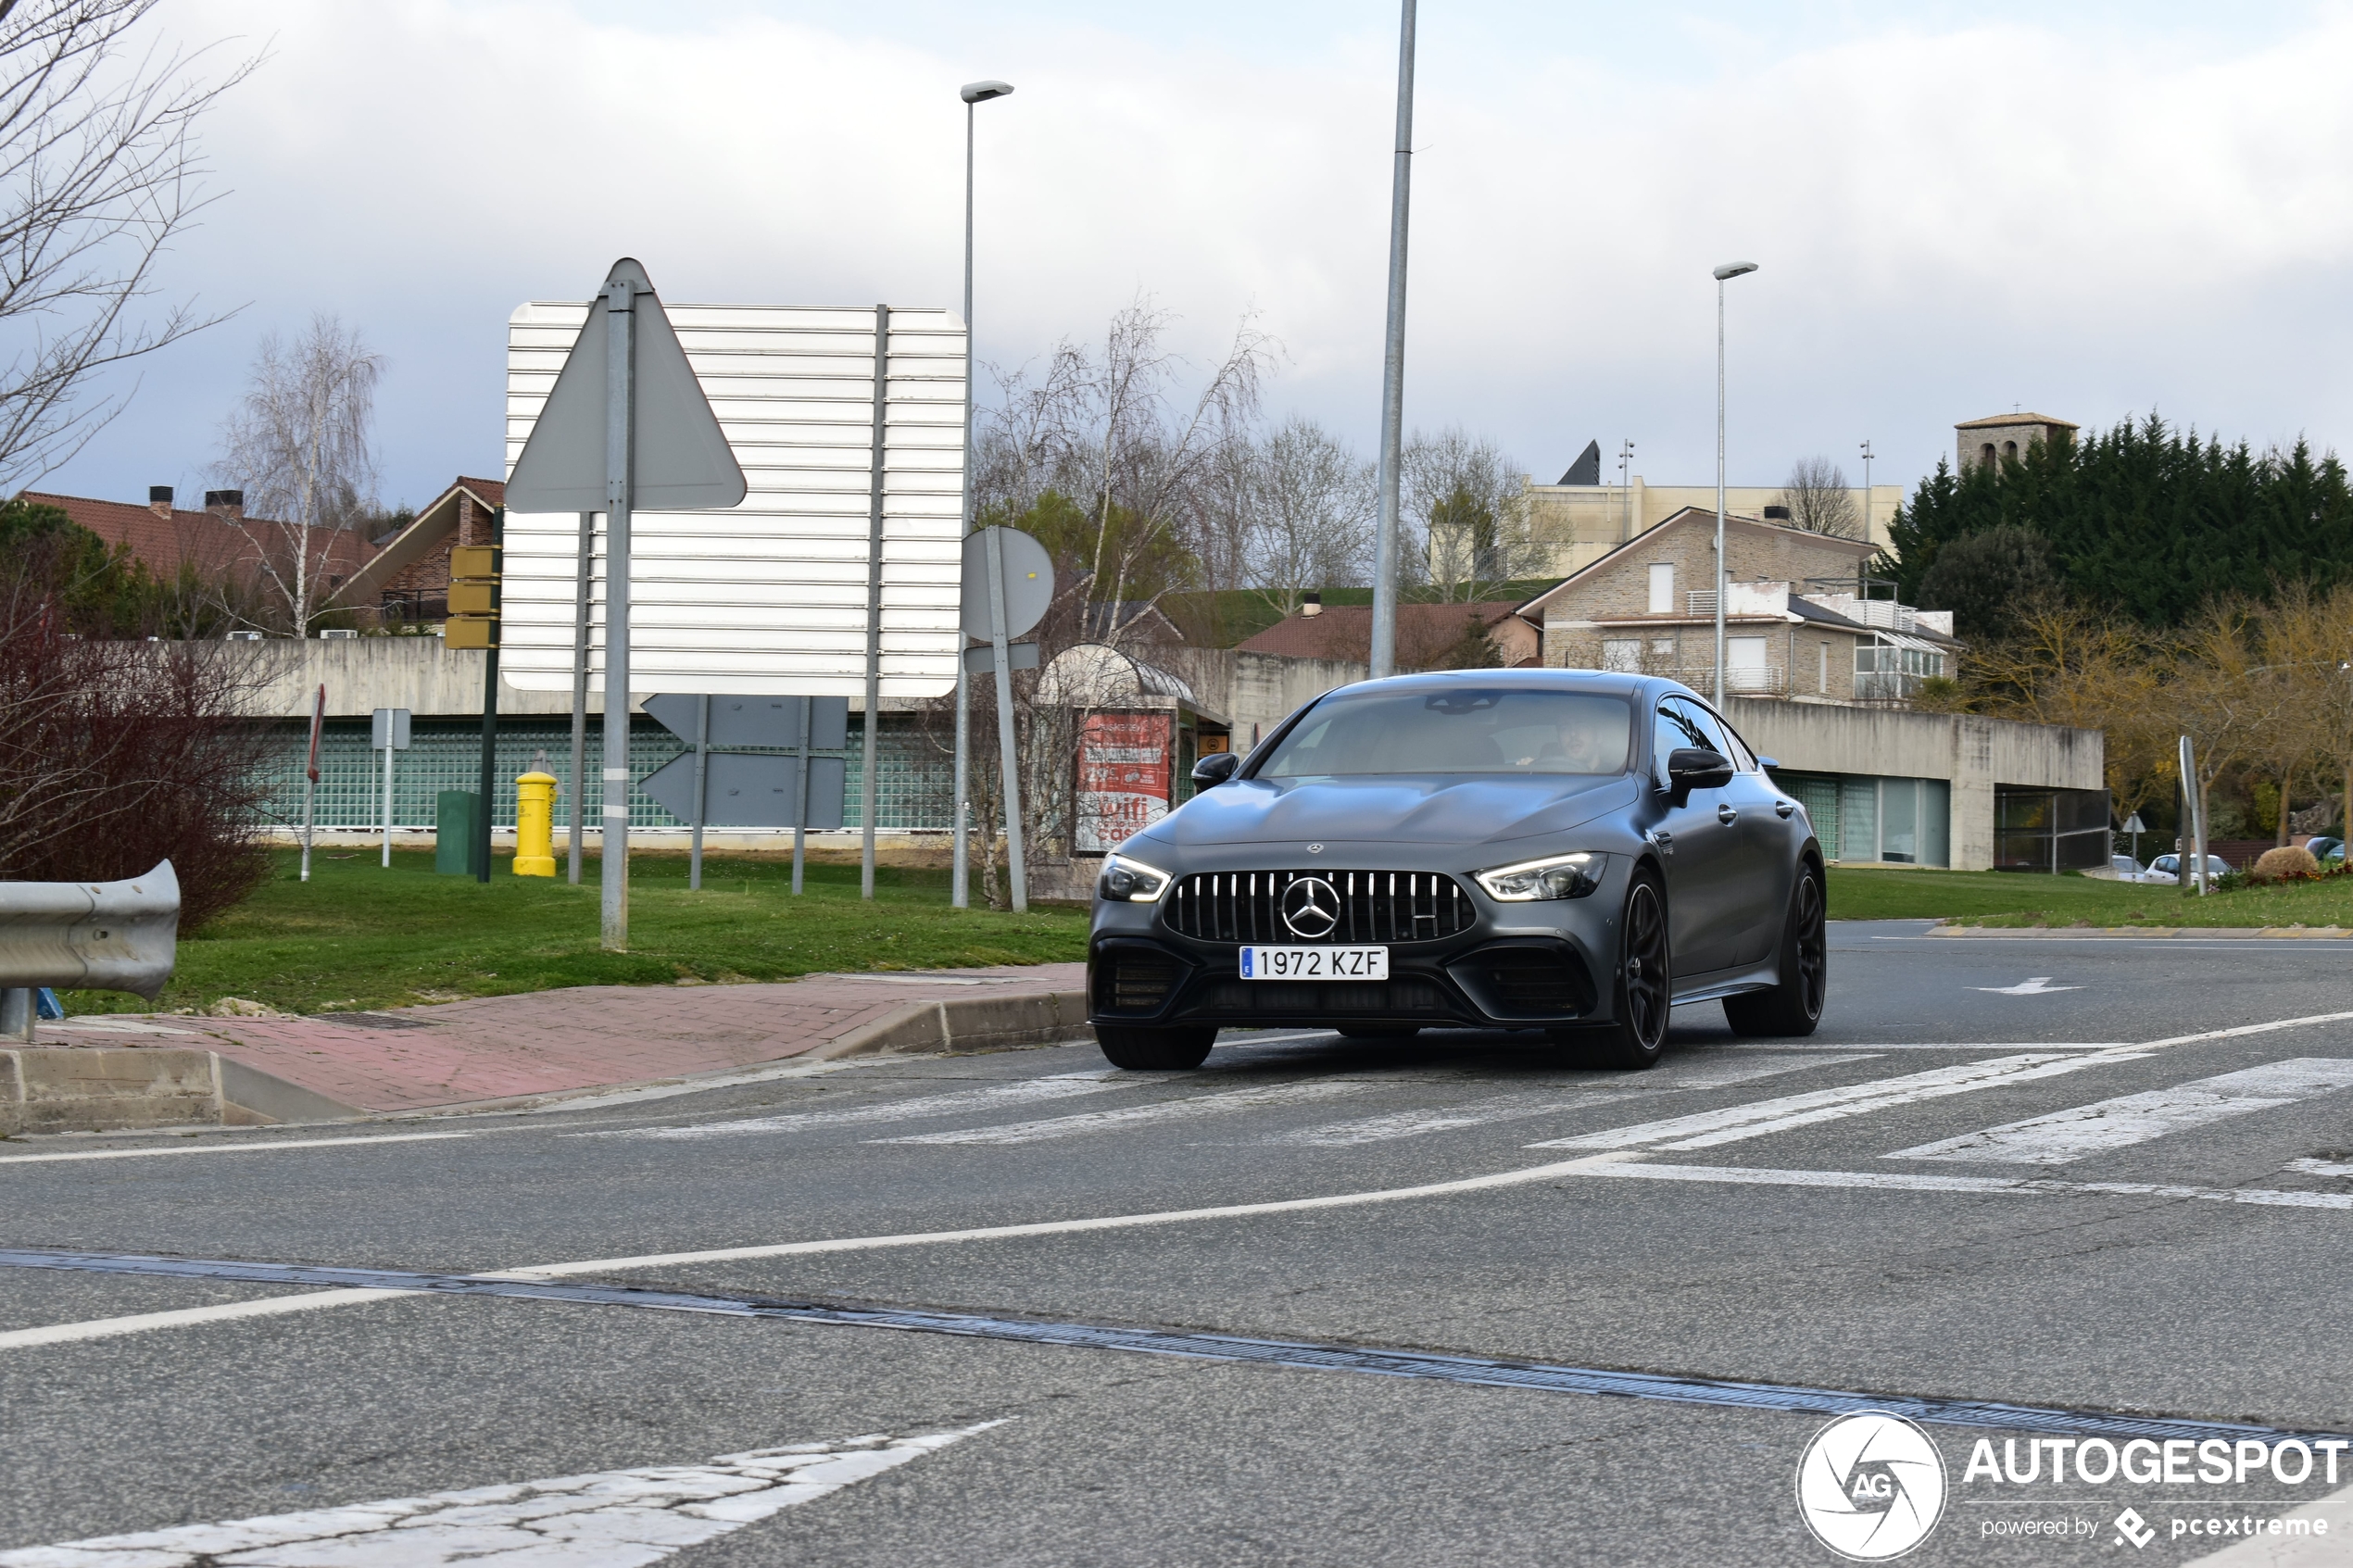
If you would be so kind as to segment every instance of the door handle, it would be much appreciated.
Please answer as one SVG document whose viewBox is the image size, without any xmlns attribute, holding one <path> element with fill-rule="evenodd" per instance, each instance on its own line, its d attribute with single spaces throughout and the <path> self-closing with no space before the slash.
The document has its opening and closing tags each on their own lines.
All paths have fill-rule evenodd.
<svg viewBox="0 0 2353 1568">
<path fill-rule="evenodd" d="M 1720 804 L 1717 813 L 1719 823 L 1730 825 L 1736 822 L 1739 812 L 1729 804 Z"/>
<path fill-rule="evenodd" d="M 1777 802 L 1775 809 L 1777 816 L 1783 820 L 1789 819 L 1793 813 L 1795 807 L 1793 802 L 1786 800 Z"/>
<path fill-rule="evenodd" d="M 1654 830 L 1648 836 L 1653 844 L 1663 855 L 1671 856 L 1674 851 L 1673 835 L 1671 832 Z"/>
</svg>

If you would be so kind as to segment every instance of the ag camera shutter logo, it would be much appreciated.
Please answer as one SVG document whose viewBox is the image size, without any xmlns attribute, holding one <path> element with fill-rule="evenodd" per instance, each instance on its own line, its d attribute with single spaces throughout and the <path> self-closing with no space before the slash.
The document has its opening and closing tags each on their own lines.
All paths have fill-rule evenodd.
<svg viewBox="0 0 2353 1568">
<path fill-rule="evenodd" d="M 1839 1418 L 1819 1430 L 1806 1449 L 1797 1474 L 1796 1494 L 1800 1512 L 1811 1533 L 1828 1549 L 1855 1562 L 1880 1562 L 1902 1556 L 1924 1540 L 1938 1523 L 1946 1499 L 1947 1476 L 1941 1452 L 1922 1429 L 1905 1418 L 1881 1411 L 1862 1411 Z"/>
</svg>

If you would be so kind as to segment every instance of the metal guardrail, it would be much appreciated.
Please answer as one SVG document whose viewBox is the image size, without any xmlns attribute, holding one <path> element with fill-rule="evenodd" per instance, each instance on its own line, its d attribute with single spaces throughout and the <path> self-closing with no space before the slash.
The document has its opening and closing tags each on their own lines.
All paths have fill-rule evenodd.
<svg viewBox="0 0 2353 1568">
<path fill-rule="evenodd" d="M 32 992 L 39 987 L 120 990 L 153 999 L 169 981 L 174 968 L 182 892 L 171 864 L 167 859 L 141 877 L 112 883 L 0 883 L 0 1032 L 31 1037 Z"/>
</svg>

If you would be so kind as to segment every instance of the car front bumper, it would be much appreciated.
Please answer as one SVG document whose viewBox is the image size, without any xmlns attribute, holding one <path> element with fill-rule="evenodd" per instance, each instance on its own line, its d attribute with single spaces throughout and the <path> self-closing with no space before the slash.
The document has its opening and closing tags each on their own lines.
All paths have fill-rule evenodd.
<svg viewBox="0 0 2353 1568">
<path fill-rule="evenodd" d="M 1467 928 L 1445 938 L 1388 942 L 1390 977 L 1385 981 L 1244 980 L 1239 970 L 1240 942 L 1208 940 L 1175 930 L 1167 918 L 1167 899 L 1149 905 L 1096 898 L 1088 960 L 1090 1023 L 1153 1027 L 1228 1027 L 1380 1025 L 1541 1029 L 1610 1022 L 1624 893 L 1632 859 L 1614 854 L 1598 888 L 1579 898 L 1506 903 L 1492 900 L 1466 872 L 1432 865 L 1411 868 L 1451 875 L 1475 911 Z M 1379 871 L 1408 871 L 1393 849 L 1380 857 Z M 1183 873 L 1248 868 L 1188 866 Z"/>
</svg>

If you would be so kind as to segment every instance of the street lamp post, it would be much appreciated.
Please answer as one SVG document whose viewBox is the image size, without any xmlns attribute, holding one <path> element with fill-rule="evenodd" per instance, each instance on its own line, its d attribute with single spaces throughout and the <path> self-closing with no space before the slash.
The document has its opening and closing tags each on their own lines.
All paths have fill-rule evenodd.
<svg viewBox="0 0 2353 1568">
<path fill-rule="evenodd" d="M 1370 675 L 1378 679 L 1394 674 L 1398 591 L 1403 393 L 1416 15 L 1416 0 L 1402 0 L 1400 56 L 1392 173 L 1392 201 L 1379 458 L 1378 470 L 1378 511 L 1374 591 L 1368 655 Z"/>
<path fill-rule="evenodd" d="M 1621 474 L 1621 499 L 1623 517 L 1621 531 L 1621 544 L 1631 541 L 1633 518 L 1630 495 L 1630 458 L 1636 446 L 1629 437 L 1622 441 L 1619 456 Z"/>
<path fill-rule="evenodd" d="M 1717 267 L 1712 272 L 1718 284 L 1718 356 L 1717 443 L 1717 490 L 1714 589 L 1714 701 L 1720 709 L 1725 700 L 1726 627 L 1725 601 L 1727 579 L 1726 562 L 1725 324 L 1725 284 L 1731 279 L 1759 270 L 1755 262 L 1733 262 Z"/>
<path fill-rule="evenodd" d="M 1873 522 L 1873 495 L 1871 485 L 1871 466 L 1875 456 L 1870 440 L 1867 439 L 1860 444 L 1860 454 L 1864 468 L 1865 486 L 1865 521 L 1864 543 L 1870 544 Z"/>
<path fill-rule="evenodd" d="M 966 533 L 973 529 L 973 326 L 975 200 L 974 194 L 975 105 L 1013 92 L 1012 85 L 995 80 L 964 84 L 960 94 L 967 107 L 966 207 L 963 310 L 967 337 L 963 393 L 963 483 L 960 513 Z M 969 906 L 967 847 L 970 754 L 968 679 L 963 652 L 964 638 L 960 630 L 956 675 L 953 776 L 953 839 L 950 906 L 963 909 Z"/>
</svg>

